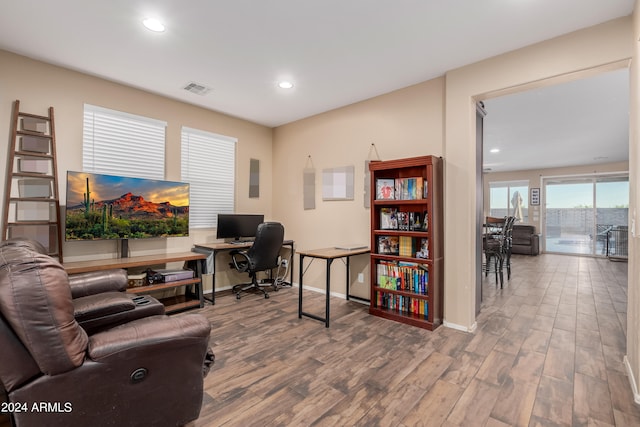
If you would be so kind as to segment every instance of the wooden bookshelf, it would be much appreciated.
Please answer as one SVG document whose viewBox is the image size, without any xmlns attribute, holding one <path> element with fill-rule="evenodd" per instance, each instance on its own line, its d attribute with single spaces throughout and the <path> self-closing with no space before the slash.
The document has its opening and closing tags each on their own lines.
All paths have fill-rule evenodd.
<svg viewBox="0 0 640 427">
<path fill-rule="evenodd" d="M 443 214 L 442 159 L 434 156 L 423 156 L 411 158 L 373 162 L 369 164 L 371 181 L 371 289 L 370 314 L 431 330 L 442 324 L 443 310 Z M 388 188 L 393 182 L 393 192 Z"/>
</svg>

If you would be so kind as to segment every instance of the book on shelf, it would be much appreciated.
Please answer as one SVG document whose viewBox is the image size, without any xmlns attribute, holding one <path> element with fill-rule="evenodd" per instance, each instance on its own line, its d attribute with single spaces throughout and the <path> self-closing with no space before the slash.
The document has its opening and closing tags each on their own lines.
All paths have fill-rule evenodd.
<svg viewBox="0 0 640 427">
<path fill-rule="evenodd" d="M 399 255 L 405 257 L 413 257 L 416 251 L 415 242 L 414 238 L 409 236 L 399 236 Z"/>
<path fill-rule="evenodd" d="M 409 230 L 409 216 L 407 212 L 402 212 L 402 211 L 397 213 L 397 216 L 398 230 L 406 231 Z"/>
<path fill-rule="evenodd" d="M 378 254 L 399 255 L 399 241 L 398 236 L 378 236 Z"/>
<path fill-rule="evenodd" d="M 428 211 L 424 211 L 422 219 L 421 230 L 426 232 L 427 231 L 428 231 L 429 224 Z"/>
<path fill-rule="evenodd" d="M 385 309 L 405 314 L 412 314 L 428 320 L 428 300 L 401 295 L 397 295 L 385 292 L 377 291 L 376 294 L 376 304 L 378 308 Z"/>
<path fill-rule="evenodd" d="M 429 275 L 428 268 L 421 264 L 406 262 L 397 263 L 388 261 L 380 261 L 376 266 L 376 281 L 379 287 L 400 291 L 406 291 L 415 293 L 421 295 L 428 295 Z"/>
<path fill-rule="evenodd" d="M 398 214 L 397 208 L 384 207 L 380 209 L 380 229 L 393 230 L 398 229 L 398 223 L 397 212 Z"/>
<path fill-rule="evenodd" d="M 395 200 L 395 180 L 392 178 L 377 178 L 376 181 L 376 200 Z"/>
<path fill-rule="evenodd" d="M 408 178 L 395 178 L 395 187 L 396 199 L 405 200 L 413 200 L 420 199 L 424 198 L 424 181 L 422 177 L 412 177 Z"/>
<path fill-rule="evenodd" d="M 415 258 L 428 259 L 429 257 L 429 247 L 428 249 L 429 239 L 427 238 L 424 238 L 420 239 L 420 246 L 418 250 L 415 254 Z"/>
<path fill-rule="evenodd" d="M 401 211 L 396 213 L 397 221 L 397 229 L 403 231 L 422 231 L 421 212 L 405 212 Z"/>
<path fill-rule="evenodd" d="M 395 290 L 399 289 L 401 285 L 400 282 L 400 277 L 386 276 L 379 276 L 379 279 L 378 286 L 385 289 L 390 289 Z"/>
</svg>

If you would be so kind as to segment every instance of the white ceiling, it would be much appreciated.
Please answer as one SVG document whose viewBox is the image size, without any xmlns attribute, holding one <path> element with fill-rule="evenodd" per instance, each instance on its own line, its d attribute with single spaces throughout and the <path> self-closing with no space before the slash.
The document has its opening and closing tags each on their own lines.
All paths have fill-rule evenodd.
<svg viewBox="0 0 640 427">
<path fill-rule="evenodd" d="M 483 157 L 484 169 L 492 172 L 563 167 L 627 161 L 629 142 L 629 69 L 621 69 L 592 77 L 483 101 L 485 106 Z M 490 149 L 499 149 L 499 153 L 491 153 Z"/>
<path fill-rule="evenodd" d="M 0 48 L 40 60 L 111 80 L 265 125 L 274 127 L 440 76 L 447 71 L 502 53 L 629 14 L 633 11 L 634 0 L 265 0 L 118 0 L 98 1 L 76 0 L 3 0 L 0 4 Z M 516 120 L 509 119 L 506 125 L 496 125 L 492 132 L 509 131 L 497 139 L 503 147 L 531 133 L 514 133 Z M 158 17 L 166 23 L 166 32 L 152 33 L 141 25 L 143 17 Z M 488 105 L 487 126 L 491 129 L 491 115 L 497 120 L 506 100 L 492 100 Z M 522 102 L 534 109 L 540 127 L 540 113 L 556 103 L 546 100 L 542 106 L 534 106 L 535 94 Z M 203 96 L 182 90 L 191 81 L 209 87 L 211 91 Z M 598 104 L 583 110 L 583 114 L 597 113 L 599 122 L 604 123 L 608 115 Z M 548 134 L 536 136 L 535 145 L 560 134 L 548 126 Z M 286 78 L 296 85 L 292 90 L 279 89 L 275 83 Z M 563 113 L 551 117 L 563 118 Z"/>
</svg>

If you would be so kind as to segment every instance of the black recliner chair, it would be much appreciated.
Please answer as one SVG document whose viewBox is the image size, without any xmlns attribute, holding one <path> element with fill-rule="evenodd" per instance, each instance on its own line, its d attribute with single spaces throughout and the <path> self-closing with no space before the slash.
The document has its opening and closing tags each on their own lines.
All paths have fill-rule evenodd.
<svg viewBox="0 0 640 427">
<path fill-rule="evenodd" d="M 210 323 L 205 316 L 198 314 L 183 314 L 178 316 L 154 315 L 135 320 L 92 334 L 87 333 L 78 323 L 75 317 L 73 300 L 68 277 L 62 265 L 52 258 L 24 246 L 8 244 L 0 247 L 0 369 L 0 381 L 8 403 L 13 404 L 12 423 L 16 426 L 96 426 L 117 425 L 140 426 L 176 426 L 185 424 L 199 416 L 203 395 L 203 380 L 213 362 L 213 354 L 209 347 Z"/>
<path fill-rule="evenodd" d="M 232 287 L 237 299 L 241 298 L 240 293 L 244 291 L 255 290 L 263 293 L 265 298 L 269 298 L 269 293 L 263 288 L 275 286 L 273 282 L 262 284 L 258 283 L 257 276 L 258 272 L 272 269 L 278 267 L 279 261 L 279 255 L 284 239 L 284 229 L 283 225 L 277 222 L 266 222 L 259 225 L 256 232 L 256 236 L 252 246 L 246 250 L 235 249 L 230 252 L 232 259 L 230 266 L 241 272 L 248 272 L 252 281 L 248 284 L 239 284 Z"/>
</svg>

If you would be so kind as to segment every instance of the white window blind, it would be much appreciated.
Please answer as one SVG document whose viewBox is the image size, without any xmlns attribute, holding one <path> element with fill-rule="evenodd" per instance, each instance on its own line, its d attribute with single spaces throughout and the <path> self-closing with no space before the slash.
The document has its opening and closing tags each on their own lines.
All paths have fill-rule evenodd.
<svg viewBox="0 0 640 427">
<path fill-rule="evenodd" d="M 165 138 L 166 122 L 145 117 L 85 104 L 84 109 L 83 136 L 83 171 L 88 172 L 154 179 L 164 179 L 165 171 Z"/>
<path fill-rule="evenodd" d="M 234 213 L 235 175 L 235 156 L 237 139 L 191 128 L 183 127 L 181 133 L 181 180 L 190 183 L 190 228 L 205 228 L 217 226 L 217 213 Z"/>
</svg>

